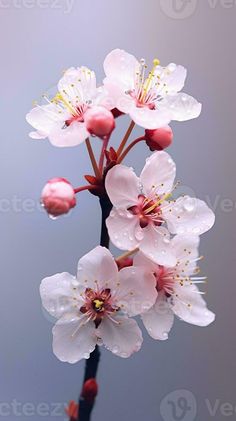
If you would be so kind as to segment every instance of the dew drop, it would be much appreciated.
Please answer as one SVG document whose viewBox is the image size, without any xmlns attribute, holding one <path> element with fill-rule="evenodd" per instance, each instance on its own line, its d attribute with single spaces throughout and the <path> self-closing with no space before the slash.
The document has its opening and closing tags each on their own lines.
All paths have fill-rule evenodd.
<svg viewBox="0 0 236 421">
<path fill-rule="evenodd" d="M 187 212 L 191 212 L 194 211 L 195 207 L 195 200 L 191 198 L 187 198 L 189 199 L 186 199 L 184 204 L 184 208 Z"/>
<path fill-rule="evenodd" d="M 164 332 L 162 336 L 163 338 L 164 339 L 168 339 L 168 333 L 166 332 Z"/>
<path fill-rule="evenodd" d="M 119 348 L 120 347 L 116 346 L 112 349 L 112 351 L 114 354 L 118 354 L 119 350 Z"/>
<path fill-rule="evenodd" d="M 170 63 L 167 67 L 170 72 L 173 72 L 176 68 L 177 67 L 175 63 Z"/>
<path fill-rule="evenodd" d="M 143 230 L 140 230 L 136 232 L 135 235 L 136 239 L 139 241 L 141 241 L 143 239 L 144 235 L 142 231 Z"/>
<path fill-rule="evenodd" d="M 53 215 L 49 214 L 48 215 L 51 220 L 55 220 L 59 218 Z"/>
</svg>

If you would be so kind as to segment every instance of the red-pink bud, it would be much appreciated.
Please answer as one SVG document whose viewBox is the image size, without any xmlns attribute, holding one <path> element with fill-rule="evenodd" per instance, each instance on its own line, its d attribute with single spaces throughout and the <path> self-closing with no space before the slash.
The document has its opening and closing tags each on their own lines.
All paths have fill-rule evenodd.
<svg viewBox="0 0 236 421">
<path fill-rule="evenodd" d="M 90 134 L 103 138 L 110 135 L 113 130 L 115 127 L 115 122 L 113 114 L 108 110 L 104 107 L 100 106 L 95 106 L 87 110 L 84 116 L 85 123 L 86 127 Z"/>
<path fill-rule="evenodd" d="M 171 145 L 173 140 L 173 133 L 172 129 L 168 126 L 160 128 L 153 130 L 145 130 L 145 136 L 146 142 L 149 147 L 151 151 L 159 151 L 165 149 Z"/>
<path fill-rule="evenodd" d="M 72 186 L 66 179 L 62 178 L 54 178 L 49 180 L 45 186 L 42 191 L 41 197 L 41 201 L 43 206 L 46 210 L 50 216 L 55 217 L 68 213 L 76 204 L 76 199 L 74 190 Z"/>
<path fill-rule="evenodd" d="M 69 416 L 70 420 L 74 420 L 77 421 L 79 413 L 79 405 L 74 401 L 70 401 L 68 407 L 66 408 L 65 409 L 66 414 Z"/>
<path fill-rule="evenodd" d="M 119 260 L 116 260 L 117 266 L 118 266 L 118 270 L 120 270 L 126 267 L 134 266 L 133 265 L 133 259 L 128 257 L 129 258 L 123 258 Z"/>
<path fill-rule="evenodd" d="M 90 379 L 89 379 L 84 383 L 82 391 L 82 397 L 87 401 L 91 403 L 94 401 L 98 393 L 98 385 L 96 381 L 96 379 L 92 378 Z"/>
</svg>

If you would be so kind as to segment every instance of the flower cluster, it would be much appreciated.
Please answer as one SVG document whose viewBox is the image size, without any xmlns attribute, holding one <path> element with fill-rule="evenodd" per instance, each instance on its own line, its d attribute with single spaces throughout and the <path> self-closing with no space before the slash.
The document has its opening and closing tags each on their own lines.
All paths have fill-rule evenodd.
<svg viewBox="0 0 236 421">
<path fill-rule="evenodd" d="M 95 73 L 86 67 L 72 68 L 66 71 L 58 84 L 58 92 L 51 98 L 44 94 L 47 104 L 35 106 L 27 116 L 27 120 L 36 130 L 29 135 L 35 139 L 48 139 L 53 145 L 61 147 L 75 146 L 85 141 L 94 171 L 94 175 L 84 175 L 88 185 L 75 188 L 64 178 L 54 178 L 47 183 L 42 192 L 41 201 L 49 215 L 54 218 L 67 213 L 76 205 L 76 194 L 86 190 L 99 197 L 103 213 L 107 216 L 102 227 L 102 245 L 96 247 L 79 260 L 76 278 L 68 273 L 61 273 L 43 279 L 40 290 L 43 306 L 57 320 L 53 330 L 53 351 L 61 361 L 75 363 L 83 358 L 88 359 L 98 345 L 103 345 L 115 355 L 126 358 L 140 349 L 143 339 L 141 330 L 134 317 L 139 316 L 151 337 L 157 340 L 166 340 L 173 325 L 174 315 L 188 323 L 200 326 L 206 326 L 213 322 L 215 317 L 207 306 L 197 285 L 205 282 L 206 278 L 199 275 L 199 237 L 213 226 L 215 216 L 204 201 L 185 195 L 177 196 L 176 165 L 165 149 L 173 142 L 173 132 L 169 125 L 172 120 L 183 121 L 199 117 L 202 105 L 190 96 L 182 92 L 186 76 L 186 68 L 172 63 L 164 68 L 156 58 L 150 71 L 146 76 L 146 63 L 144 59 L 138 60 L 123 50 L 115 49 L 104 60 L 105 79 L 102 86 L 97 87 Z M 124 165 L 123 160 L 138 142 L 145 142 L 152 152 L 138 178 L 133 169 Z M 128 129 L 117 150 L 110 143 L 116 119 L 125 113 L 132 119 Z M 99 161 L 95 157 L 92 144 L 89 139 L 90 135 L 102 139 Z M 142 128 L 144 134 L 127 145 L 135 123 Z M 115 259 L 109 251 L 109 238 L 118 249 L 126 252 Z"/>
</svg>

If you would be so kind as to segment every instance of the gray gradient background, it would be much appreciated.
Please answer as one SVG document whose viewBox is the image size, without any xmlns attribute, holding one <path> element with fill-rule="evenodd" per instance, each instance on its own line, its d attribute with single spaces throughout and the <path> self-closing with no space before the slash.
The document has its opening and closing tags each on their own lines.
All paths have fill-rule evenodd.
<svg viewBox="0 0 236 421">
<path fill-rule="evenodd" d="M 0 329 L 1 334 L 0 363 L 1 402 L 11 403 L 14 398 L 20 403 L 61 402 L 76 399 L 82 380 L 83 362 L 73 366 L 61 363 L 55 358 L 51 350 L 51 323 L 42 312 L 38 289 L 41 279 L 47 275 L 66 270 L 75 273 L 78 258 L 98 244 L 99 235 L 99 208 L 95 198 L 85 193 L 79 197 L 78 206 L 69 217 L 54 221 L 49 220 L 42 211 L 36 208 L 41 189 L 47 179 L 56 176 L 65 176 L 78 186 L 82 181 L 82 174 L 91 172 L 84 145 L 77 148 L 56 149 L 46 142 L 28 140 L 29 127 L 25 121 L 25 114 L 36 99 L 59 79 L 63 70 L 69 66 L 85 64 L 93 68 L 101 79 L 103 75 L 102 60 L 110 50 L 117 47 L 124 48 L 140 57 L 144 56 L 150 61 L 158 55 L 164 65 L 172 61 L 185 65 L 189 72 L 185 90 L 203 102 L 203 113 L 198 120 L 174 124 L 175 142 L 169 151 L 177 163 L 178 178 L 201 198 L 207 198 L 216 208 L 216 226 L 202 238 L 201 251 L 207 257 L 202 265 L 204 273 L 208 274 L 207 299 L 209 306 L 218 315 L 215 324 L 205 330 L 176 321 L 168 342 L 158 344 L 146 335 L 142 350 L 130 359 L 122 360 L 103 350 L 99 374 L 100 392 L 94 420 L 128 421 L 132 419 L 154 421 L 160 420 L 160 402 L 167 393 L 186 388 L 196 396 L 198 411 L 197 420 L 205 421 L 211 419 L 205 400 L 209 399 L 213 407 L 216 399 L 236 405 L 235 382 L 236 367 L 235 358 L 236 345 L 235 332 L 235 204 L 236 200 L 235 187 L 235 78 L 236 70 L 235 47 L 235 30 L 236 4 L 229 8 L 222 2 L 197 1 L 194 13 L 181 19 L 171 17 L 162 10 L 158 0 L 137 1 L 75 0 L 71 13 L 64 13 L 64 1 L 58 3 L 63 9 L 39 7 L 28 8 L 26 3 L 17 4 L 8 0 L 8 8 L 0 6 L 1 24 L 1 134 L 0 151 L 1 207 L 8 202 L 9 209 L 0 211 L 1 250 Z M 148 152 L 144 146 L 138 146 L 128 161 L 140 171 Z M 126 118 L 119 121 L 115 142 L 122 136 L 128 123 Z M 41 419 L 40 415 L 30 417 L 18 415 L 11 410 L 10 420 Z M 224 210 L 224 198 L 234 203 L 232 209 Z M 221 421 L 226 417 L 219 410 L 213 419 Z M 34 201 L 35 209 L 27 209 L 27 198 Z M 43 419 L 64 419 L 49 416 Z M 235 420 L 235 414 L 226 418 Z M 192 421 L 191 415 L 183 421 Z"/>
</svg>

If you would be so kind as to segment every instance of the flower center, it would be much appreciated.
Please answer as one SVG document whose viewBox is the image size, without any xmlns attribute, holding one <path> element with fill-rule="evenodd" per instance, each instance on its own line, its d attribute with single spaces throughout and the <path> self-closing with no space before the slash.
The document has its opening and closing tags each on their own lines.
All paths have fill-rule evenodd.
<svg viewBox="0 0 236 421">
<path fill-rule="evenodd" d="M 174 270 L 168 269 L 160 265 L 158 271 L 154 274 L 156 278 L 157 282 L 157 283 L 156 287 L 158 292 L 163 291 L 164 291 L 166 296 L 169 297 L 173 294 L 174 290 L 175 278 Z"/>
<path fill-rule="evenodd" d="M 149 224 L 153 224 L 157 226 L 159 226 L 164 222 L 162 218 L 162 215 L 160 203 L 160 199 L 153 200 L 148 198 L 143 195 L 139 195 L 138 200 L 138 205 L 133 206 L 128 209 L 133 215 L 137 215 L 139 218 L 140 227 L 143 228 L 147 227 Z"/>
<path fill-rule="evenodd" d="M 96 290 L 92 290 L 91 288 L 87 288 L 84 294 L 84 305 L 80 308 L 80 312 L 87 315 L 90 319 L 94 321 L 97 328 L 105 315 L 110 315 L 119 309 L 115 306 L 112 298 L 110 289 Z"/>
<path fill-rule="evenodd" d="M 158 98 L 156 92 L 156 88 L 158 85 L 158 76 L 155 75 L 156 68 L 160 65 L 160 61 L 157 59 L 153 59 L 153 67 L 149 74 L 145 80 L 145 71 L 147 67 L 144 59 L 140 60 L 140 65 L 135 75 L 135 85 L 134 89 L 127 91 L 127 94 L 131 96 L 136 102 L 136 106 L 140 108 L 144 107 L 148 107 L 150 109 L 155 109 L 156 107 L 155 102 Z"/>
</svg>

